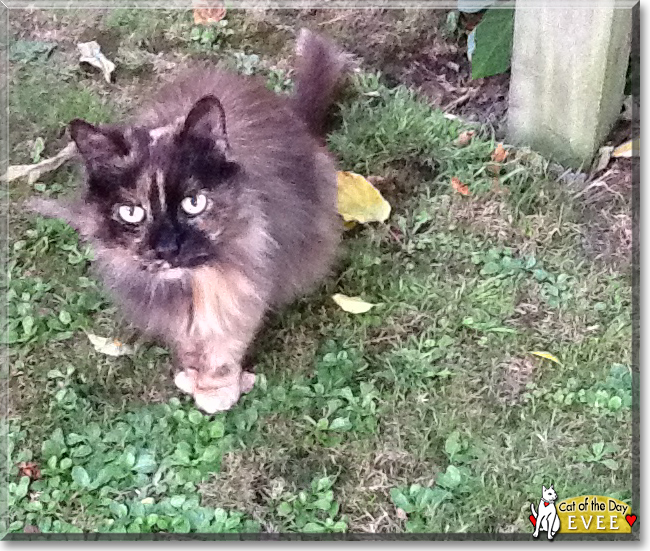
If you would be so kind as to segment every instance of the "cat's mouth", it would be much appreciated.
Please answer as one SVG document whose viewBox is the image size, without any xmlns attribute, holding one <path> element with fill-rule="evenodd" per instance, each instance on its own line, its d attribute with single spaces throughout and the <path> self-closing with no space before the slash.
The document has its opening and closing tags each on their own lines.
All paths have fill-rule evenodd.
<svg viewBox="0 0 650 551">
<path fill-rule="evenodd" d="M 183 269 L 189 269 L 198 267 L 203 265 L 211 259 L 210 255 L 202 254 L 185 259 L 180 260 L 175 262 L 171 262 L 163 259 L 149 260 L 143 265 L 143 269 L 152 273 L 163 273 Z"/>
<path fill-rule="evenodd" d="M 152 272 L 157 272 L 166 271 L 172 268 L 172 265 L 168 261 L 164 260 L 157 260 L 148 262 L 143 266 L 147 271 Z"/>
</svg>

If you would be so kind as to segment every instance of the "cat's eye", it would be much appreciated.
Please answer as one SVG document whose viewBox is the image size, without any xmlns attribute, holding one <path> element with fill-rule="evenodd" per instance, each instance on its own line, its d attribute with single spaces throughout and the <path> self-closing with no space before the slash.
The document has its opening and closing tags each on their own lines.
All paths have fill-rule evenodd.
<svg viewBox="0 0 650 551">
<path fill-rule="evenodd" d="M 119 215 L 122 220 L 128 223 L 137 224 L 143 221 L 145 217 L 145 212 L 143 208 L 139 206 L 135 205 L 123 205 L 119 207 L 118 212 Z"/>
<path fill-rule="evenodd" d="M 205 195 L 201 194 L 197 194 L 191 196 L 185 197 L 181 203 L 181 207 L 187 214 L 191 215 L 195 215 L 199 214 L 205 210 L 207 206 L 207 199 Z"/>
</svg>

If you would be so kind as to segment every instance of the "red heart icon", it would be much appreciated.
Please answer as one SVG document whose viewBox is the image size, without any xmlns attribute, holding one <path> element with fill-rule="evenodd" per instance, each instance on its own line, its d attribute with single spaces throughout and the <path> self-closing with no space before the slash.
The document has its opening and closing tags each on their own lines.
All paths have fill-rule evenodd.
<svg viewBox="0 0 650 551">
<path fill-rule="evenodd" d="M 532 514 L 528 516 L 530 517 L 529 518 L 534 527 L 536 526 L 536 519 Z"/>
<path fill-rule="evenodd" d="M 637 516 L 635 515 L 626 515 L 626 517 L 625 517 L 627 521 L 631 527 L 633 526 L 637 519 Z"/>
</svg>

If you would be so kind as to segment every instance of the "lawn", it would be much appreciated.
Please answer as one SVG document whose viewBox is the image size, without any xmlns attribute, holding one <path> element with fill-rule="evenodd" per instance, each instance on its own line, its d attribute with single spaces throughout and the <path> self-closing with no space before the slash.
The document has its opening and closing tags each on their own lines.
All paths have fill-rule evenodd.
<svg viewBox="0 0 650 551">
<path fill-rule="evenodd" d="M 2 426 L 8 457 L 1 473 L 9 502 L 1 533 L 46 532 L 464 532 L 469 533 L 530 532 L 528 504 L 539 500 L 542 484 L 553 484 L 560 498 L 594 493 L 631 502 L 631 457 L 631 256 L 626 235 L 632 193 L 590 194 L 579 179 L 558 178 L 562 171 L 531 151 L 511 149 L 496 178 L 489 167 L 497 143 L 488 127 L 472 126 L 435 109 L 412 90 L 362 63 L 335 117 L 328 143 L 341 168 L 372 177 L 393 208 L 388 223 L 362 226 L 346 232 L 338 271 L 319 291 L 271 317 L 257 341 L 255 355 L 256 386 L 229 413 L 206 417 L 173 387 L 169 351 L 129 330 L 91 273 L 91 253 L 65 224 L 37 217 L 20 207 L 27 197 L 69 194 L 79 182 L 78 169 L 67 165 L 32 184 L 20 180 L 9 185 L 9 244 L 5 282 L 7 361 L 2 368 L 10 389 Z M 137 10 L 43 11 L 28 14 L 14 10 L 10 17 L 10 133 L 12 165 L 53 155 L 68 142 L 61 130 L 76 116 L 96 122 L 118 120 L 163 79 L 197 59 L 224 59 L 238 72 L 265 75 L 270 87 L 283 94 L 291 85 L 288 60 L 293 28 L 234 11 L 216 33 L 194 28 L 191 13 Z M 79 68 L 75 43 L 96 38 L 117 67 L 115 84 L 108 85 L 97 71 Z M 86 332 L 134 343 L 136 354 L 117 358 L 96 353 Z M 337 291 L 378 304 L 367 314 L 348 315 L 330 299 Z M 456 177 L 469 186 L 470 195 L 459 194 L 449 184 Z M 469 129 L 476 133 L 468 146 L 457 145 L 458 136 Z M 533 355 L 531 351 L 549 351 L 559 363 Z M 34 462 L 41 473 L 29 472 L 21 462 Z"/>
</svg>

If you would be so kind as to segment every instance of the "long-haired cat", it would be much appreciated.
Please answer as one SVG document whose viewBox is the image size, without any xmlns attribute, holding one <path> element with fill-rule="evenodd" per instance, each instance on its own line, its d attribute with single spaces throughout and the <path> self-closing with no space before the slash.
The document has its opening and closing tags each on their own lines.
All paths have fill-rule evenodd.
<svg viewBox="0 0 650 551">
<path fill-rule="evenodd" d="M 86 180 L 79 200 L 66 202 L 33 200 L 30 208 L 46 216 L 64 219 L 94 248 L 98 274 L 122 308 L 128 320 L 148 334 L 164 341 L 173 349 L 177 365 L 176 386 L 193 396 L 198 407 L 209 413 L 231 408 L 252 385 L 252 375 L 242 371 L 241 360 L 268 310 L 284 304 L 322 279 L 331 268 L 340 234 L 335 166 L 319 140 L 324 118 L 346 64 L 345 59 L 329 41 L 304 29 L 298 37 L 294 95 L 283 97 L 268 91 L 262 82 L 212 68 L 194 70 L 168 86 L 128 124 L 97 126 L 78 119 L 71 122 L 68 129 L 85 166 Z"/>
</svg>

